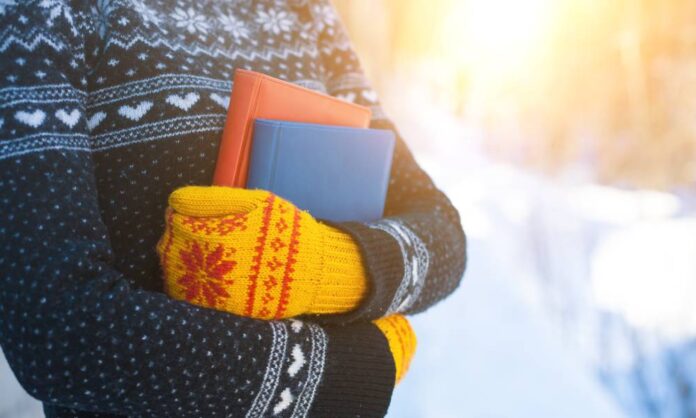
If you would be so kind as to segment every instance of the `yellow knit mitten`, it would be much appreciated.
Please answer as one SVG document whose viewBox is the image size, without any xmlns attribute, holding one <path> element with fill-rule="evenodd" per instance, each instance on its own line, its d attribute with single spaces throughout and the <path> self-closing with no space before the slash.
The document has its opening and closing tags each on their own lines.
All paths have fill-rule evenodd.
<svg viewBox="0 0 696 418">
<path fill-rule="evenodd" d="M 396 384 L 400 381 L 407 371 L 416 349 L 417 341 L 416 336 L 407 319 L 401 315 L 394 315 L 386 317 L 373 321 L 373 322 L 382 332 L 388 340 L 389 346 L 395 362 L 396 370 Z"/>
<path fill-rule="evenodd" d="M 169 198 L 165 232 L 157 245 L 164 276 L 165 290 L 171 297 L 202 306 L 260 319 L 280 319 L 305 314 L 323 314 L 347 312 L 358 306 L 367 288 L 367 278 L 358 246 L 348 234 L 316 221 L 309 213 L 300 210 L 289 202 L 267 191 L 213 186 L 187 186 L 174 191 Z"/>
</svg>

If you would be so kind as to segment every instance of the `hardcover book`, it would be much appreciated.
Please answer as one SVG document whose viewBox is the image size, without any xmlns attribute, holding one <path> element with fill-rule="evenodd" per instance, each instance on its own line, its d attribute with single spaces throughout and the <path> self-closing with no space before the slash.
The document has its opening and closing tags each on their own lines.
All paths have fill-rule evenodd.
<svg viewBox="0 0 696 418">
<path fill-rule="evenodd" d="M 255 119 L 260 118 L 366 128 L 369 124 L 371 116 L 370 109 L 312 90 L 256 72 L 238 69 L 234 74 L 233 88 L 220 146 L 213 180 L 213 184 L 224 186 L 245 187 L 248 169 L 248 161 Z"/>
<path fill-rule="evenodd" d="M 250 159 L 247 187 L 269 190 L 293 203 L 300 208 L 309 211 L 315 218 L 338 222 L 347 221 L 370 221 L 382 218 L 391 168 L 395 139 L 393 131 L 389 130 L 355 128 L 259 119 L 255 121 L 253 144 Z"/>
</svg>

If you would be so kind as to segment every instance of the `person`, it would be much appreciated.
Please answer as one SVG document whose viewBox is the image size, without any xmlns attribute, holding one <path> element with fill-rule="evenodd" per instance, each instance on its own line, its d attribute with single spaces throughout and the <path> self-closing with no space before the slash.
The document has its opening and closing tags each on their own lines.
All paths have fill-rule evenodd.
<svg viewBox="0 0 696 418">
<path fill-rule="evenodd" d="M 254 70 L 372 107 L 374 128 L 396 129 L 383 113 L 329 0 L 164 1 L 158 0 L 0 0 L 0 208 L 5 215 L 0 220 L 0 345 L 20 384 L 43 404 L 46 417 L 137 417 L 384 416 L 395 384 L 396 362 L 379 317 L 421 312 L 451 293 L 460 282 L 466 263 L 466 241 L 456 209 L 415 161 L 401 137 L 397 139 L 384 218 L 372 223 L 344 223 L 331 226 L 358 246 L 365 279 L 364 290 L 351 310 L 321 317 L 268 321 L 201 307 L 165 295 L 157 245 L 165 229 L 164 214 L 169 194 L 185 185 L 210 185 L 235 68 Z"/>
</svg>

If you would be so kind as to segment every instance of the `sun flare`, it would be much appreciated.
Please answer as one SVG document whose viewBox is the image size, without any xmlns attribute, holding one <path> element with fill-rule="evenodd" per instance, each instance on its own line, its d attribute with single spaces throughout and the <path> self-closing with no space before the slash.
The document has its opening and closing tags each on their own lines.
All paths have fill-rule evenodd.
<svg viewBox="0 0 696 418">
<path fill-rule="evenodd" d="M 452 2 L 451 10 L 445 23 L 444 38 L 453 40 L 452 51 L 460 60 L 469 61 L 475 60 L 477 65 L 509 66 L 524 60 L 542 41 L 547 28 L 552 4 L 551 0 L 469 0 Z"/>
</svg>

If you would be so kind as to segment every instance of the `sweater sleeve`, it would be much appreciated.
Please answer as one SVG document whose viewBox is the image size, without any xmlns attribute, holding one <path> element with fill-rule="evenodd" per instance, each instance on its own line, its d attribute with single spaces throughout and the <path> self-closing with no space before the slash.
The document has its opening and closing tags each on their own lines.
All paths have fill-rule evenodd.
<svg viewBox="0 0 696 418">
<path fill-rule="evenodd" d="M 327 87 L 330 94 L 371 107 L 373 114 L 371 127 L 394 130 L 397 138 L 383 219 L 369 223 L 340 223 L 334 225 L 351 234 L 360 246 L 370 279 L 371 289 L 360 308 L 340 318 L 345 321 L 363 318 L 370 319 L 394 313 L 415 313 L 425 310 L 454 291 L 460 283 L 466 265 L 466 240 L 457 210 L 445 194 L 435 186 L 432 180 L 418 165 L 408 147 L 392 123 L 385 115 L 374 92 L 368 83 L 347 35 L 328 0 L 317 0 L 312 7 L 313 18 L 322 29 L 318 41 Z"/>
<path fill-rule="evenodd" d="M 6 2 L 0 6 L 0 213 L 0 344 L 18 381 L 33 396 L 47 404 L 46 411 L 73 410 L 138 417 L 341 416 L 383 416 L 387 409 L 394 383 L 394 364 L 385 338 L 373 324 L 344 327 L 319 326 L 310 322 L 290 321 L 263 322 L 206 309 L 170 299 L 163 294 L 135 288 L 127 277 L 115 268 L 112 248 L 98 205 L 86 103 L 91 62 L 98 54 L 99 40 L 88 14 L 57 0 Z"/>
</svg>

